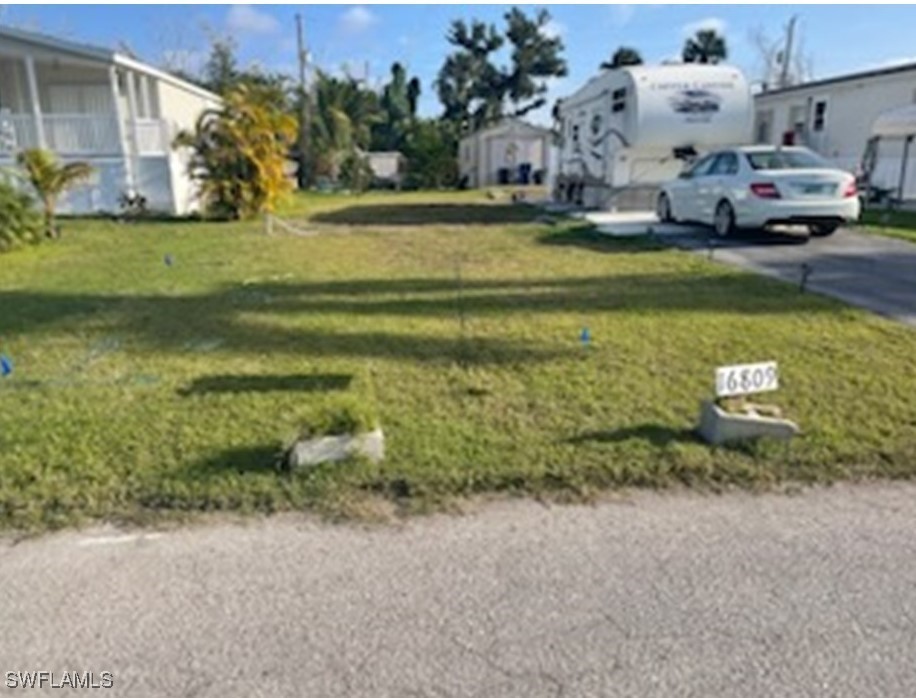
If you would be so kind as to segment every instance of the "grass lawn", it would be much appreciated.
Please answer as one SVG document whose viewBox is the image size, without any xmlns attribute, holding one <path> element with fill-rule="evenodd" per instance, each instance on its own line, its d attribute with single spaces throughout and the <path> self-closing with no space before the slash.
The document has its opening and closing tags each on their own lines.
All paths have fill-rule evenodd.
<svg viewBox="0 0 916 698">
<path fill-rule="evenodd" d="M 571 220 L 552 225 L 534 220 L 538 212 L 471 193 L 300 197 L 286 213 L 316 236 L 265 236 L 261 224 L 67 222 L 62 240 L 0 257 L 0 351 L 12 358 L 16 370 L 0 382 L 0 527 L 42 529 L 98 518 L 143 521 L 178 512 L 310 509 L 330 515 L 361 515 L 387 500 L 406 511 L 430 510 L 467 494 L 495 491 L 580 497 L 616 486 L 764 486 L 784 480 L 814 481 L 873 476 L 905 477 L 916 472 L 916 332 L 781 283 L 733 270 L 690 253 L 595 237 Z M 774 398 L 805 430 L 791 447 L 765 445 L 711 449 L 692 436 L 700 400 L 710 395 L 716 365 L 767 359 L 780 361 L 782 387 Z M 278 451 L 317 411 L 349 404 L 373 410 L 386 432 L 388 457 L 382 465 L 354 462 L 294 475 L 273 468 Z M 583 326 L 592 333 L 589 347 L 579 341 Z"/>
<path fill-rule="evenodd" d="M 863 213 L 861 225 L 867 232 L 903 239 L 912 242 L 916 242 L 916 212 L 910 211 L 892 211 L 870 210 Z"/>
</svg>

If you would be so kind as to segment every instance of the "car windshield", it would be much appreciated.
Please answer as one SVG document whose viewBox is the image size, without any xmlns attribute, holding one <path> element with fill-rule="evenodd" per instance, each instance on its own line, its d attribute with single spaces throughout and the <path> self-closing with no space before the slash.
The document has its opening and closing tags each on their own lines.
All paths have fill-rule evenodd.
<svg viewBox="0 0 916 698">
<path fill-rule="evenodd" d="M 755 170 L 813 169 L 823 169 L 832 167 L 829 163 L 813 152 L 801 150 L 785 150 L 776 149 L 768 151 L 761 151 L 745 153 L 751 167 Z"/>
</svg>

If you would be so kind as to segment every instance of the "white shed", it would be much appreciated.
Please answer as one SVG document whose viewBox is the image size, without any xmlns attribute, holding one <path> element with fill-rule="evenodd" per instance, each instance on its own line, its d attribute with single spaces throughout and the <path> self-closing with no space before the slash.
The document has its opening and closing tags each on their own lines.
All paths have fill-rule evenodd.
<svg viewBox="0 0 916 698">
<path fill-rule="evenodd" d="M 553 136 L 550 129 L 536 126 L 517 119 L 506 119 L 496 125 L 482 129 L 462 139 L 459 145 L 459 174 L 468 186 L 474 188 L 503 184 L 536 184 L 546 182 Z"/>
<path fill-rule="evenodd" d="M 872 137 L 882 115 L 916 104 L 916 62 L 815 81 L 777 90 L 765 91 L 755 95 L 755 139 L 758 143 L 807 145 L 845 170 L 856 171 L 860 168 L 869 141 Z M 896 190 L 904 164 L 905 138 L 881 138 L 880 153 L 870 180 L 874 186 Z M 908 177 L 903 195 L 909 199 L 916 198 L 916 177 Z M 915 154 L 912 148 L 909 153 L 911 160 Z"/>
</svg>

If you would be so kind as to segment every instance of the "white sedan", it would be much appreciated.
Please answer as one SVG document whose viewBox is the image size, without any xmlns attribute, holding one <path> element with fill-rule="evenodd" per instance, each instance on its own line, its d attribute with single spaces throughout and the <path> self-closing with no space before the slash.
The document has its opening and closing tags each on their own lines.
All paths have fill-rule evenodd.
<svg viewBox="0 0 916 698">
<path fill-rule="evenodd" d="M 741 228 L 762 228 L 772 225 L 806 225 L 813 236 L 828 236 L 843 224 L 857 220 L 861 210 L 854 175 L 837 168 L 810 150 L 799 147 L 749 146 L 713 152 L 699 159 L 676 179 L 663 185 L 657 199 L 657 214 L 661 221 L 690 221 L 712 226 L 717 234 L 724 237 Z"/>
</svg>

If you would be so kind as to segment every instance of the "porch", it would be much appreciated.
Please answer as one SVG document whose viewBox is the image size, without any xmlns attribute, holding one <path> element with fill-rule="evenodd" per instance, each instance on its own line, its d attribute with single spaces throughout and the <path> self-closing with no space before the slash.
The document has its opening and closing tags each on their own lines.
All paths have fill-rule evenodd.
<svg viewBox="0 0 916 698">
<path fill-rule="evenodd" d="M 159 105 L 154 80 L 146 75 L 107 64 L 91 62 L 58 54 L 13 55 L 15 46 L 0 43 L 0 158 L 11 158 L 19 150 L 29 148 L 47 148 L 62 157 L 134 157 L 168 154 L 173 133 L 169 123 L 159 116 Z"/>
</svg>

